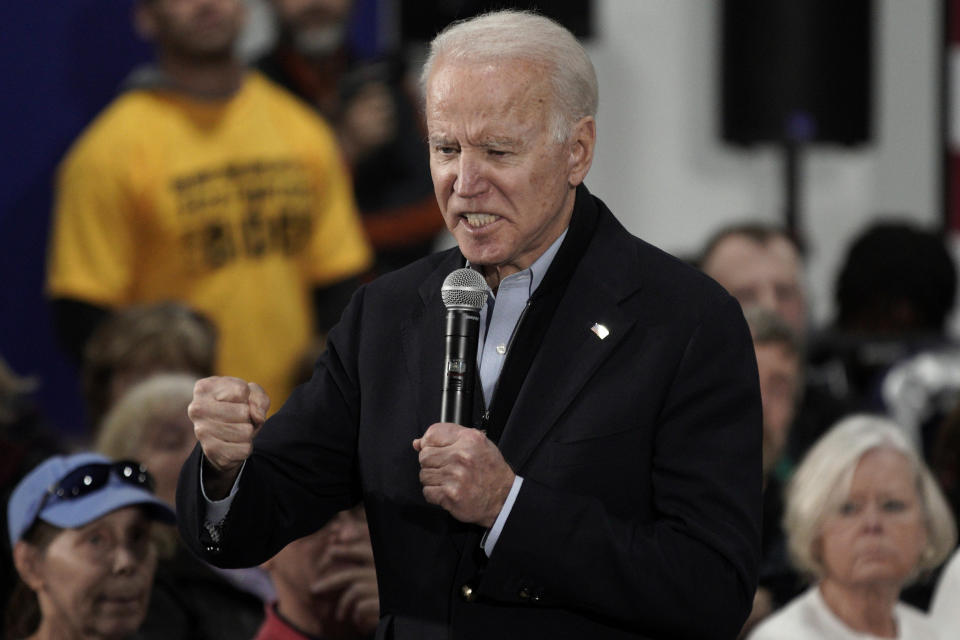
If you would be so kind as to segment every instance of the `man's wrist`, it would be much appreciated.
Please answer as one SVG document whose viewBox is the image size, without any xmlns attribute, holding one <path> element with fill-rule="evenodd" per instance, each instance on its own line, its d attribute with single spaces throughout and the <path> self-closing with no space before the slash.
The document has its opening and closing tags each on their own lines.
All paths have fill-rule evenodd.
<svg viewBox="0 0 960 640">
<path fill-rule="evenodd" d="M 207 498 L 212 501 L 217 501 L 222 500 L 229 495 L 239 475 L 243 465 L 239 465 L 234 469 L 226 471 L 222 471 L 215 468 L 204 455 L 202 458 L 202 472 L 201 476 L 202 480 L 204 493 Z"/>
</svg>

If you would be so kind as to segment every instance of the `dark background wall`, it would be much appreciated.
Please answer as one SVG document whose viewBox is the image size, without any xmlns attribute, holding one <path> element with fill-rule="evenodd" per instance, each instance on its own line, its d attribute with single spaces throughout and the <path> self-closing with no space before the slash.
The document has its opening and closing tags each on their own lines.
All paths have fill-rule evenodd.
<svg viewBox="0 0 960 640">
<path fill-rule="evenodd" d="M 0 102 L 0 284 L 0 353 L 17 373 L 38 376 L 42 384 L 37 397 L 50 423 L 66 431 L 76 433 L 82 428 L 82 415 L 74 368 L 64 359 L 56 345 L 43 292 L 45 251 L 50 219 L 52 179 L 56 165 L 76 135 L 112 97 L 128 70 L 149 58 L 149 48 L 134 35 L 130 19 L 131 0 L 35 0 L 0 3 L 0 23 L 5 27 L 0 43 L 0 60 L 2 64 Z"/>
</svg>

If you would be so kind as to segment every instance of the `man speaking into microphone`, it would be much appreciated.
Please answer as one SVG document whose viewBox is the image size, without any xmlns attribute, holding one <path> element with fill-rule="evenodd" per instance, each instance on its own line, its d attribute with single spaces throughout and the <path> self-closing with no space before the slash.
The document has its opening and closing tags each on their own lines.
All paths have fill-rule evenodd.
<svg viewBox="0 0 960 640">
<path fill-rule="evenodd" d="M 182 470 L 177 503 L 182 536 L 194 551 L 222 567 L 253 566 L 362 500 L 366 508 L 376 561 L 381 611 L 378 638 L 734 638 L 751 607 L 759 553 L 761 414 L 753 346 L 737 302 L 711 280 L 630 234 L 583 184 L 594 156 L 598 94 L 594 68 L 582 47 L 565 28 L 534 14 L 506 10 L 455 24 L 436 37 L 422 75 L 431 170 L 438 204 L 458 247 L 422 260 L 360 288 L 334 330 L 311 378 L 263 425 L 269 400 L 255 383 L 228 377 L 198 381 L 190 413 L 200 445 Z M 475 368 L 476 390 L 460 422 L 438 421 L 451 361 L 443 282 L 462 267 L 481 275 L 478 326 Z"/>
</svg>

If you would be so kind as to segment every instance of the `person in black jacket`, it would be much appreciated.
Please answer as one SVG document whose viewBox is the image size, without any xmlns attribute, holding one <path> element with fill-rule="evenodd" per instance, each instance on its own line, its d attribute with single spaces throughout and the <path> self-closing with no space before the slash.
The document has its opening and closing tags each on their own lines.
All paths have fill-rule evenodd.
<svg viewBox="0 0 960 640">
<path fill-rule="evenodd" d="M 534 13 L 502 11 L 457 24 L 436 37 L 423 77 L 434 189 L 443 217 L 459 246 L 383 276 L 356 292 L 312 375 L 265 425 L 269 400 L 259 386 L 233 377 L 200 380 L 189 411 L 200 444 L 181 471 L 177 500 L 181 534 L 191 549 L 223 567 L 260 563 L 291 540 L 315 531 L 335 514 L 363 500 L 373 543 L 380 597 L 379 638 L 733 638 L 746 618 L 755 592 L 760 543 L 761 415 L 756 363 L 748 330 L 737 302 L 705 275 L 631 235 L 583 184 L 594 157 L 598 85 L 591 61 L 569 31 Z M 442 282 L 466 262 L 486 279 L 487 295 L 481 317 L 477 402 L 468 424 L 437 422 L 444 365 Z"/>
</svg>

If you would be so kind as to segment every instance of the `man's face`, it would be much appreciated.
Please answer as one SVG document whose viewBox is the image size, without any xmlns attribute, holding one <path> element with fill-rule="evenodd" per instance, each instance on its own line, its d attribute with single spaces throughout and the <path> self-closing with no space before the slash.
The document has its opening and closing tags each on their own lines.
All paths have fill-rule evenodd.
<svg viewBox="0 0 960 640">
<path fill-rule="evenodd" d="M 795 413 L 795 405 L 800 383 L 800 365 L 798 356 L 780 343 L 754 343 L 758 369 L 763 415 L 762 462 L 765 476 L 772 470 L 784 448 Z"/>
<path fill-rule="evenodd" d="M 325 637 L 355 637 L 355 629 L 350 617 L 340 618 L 335 614 L 345 592 L 362 587 L 363 579 L 355 576 L 358 571 L 365 571 L 369 576 L 366 583 L 375 593 L 376 585 L 370 536 L 363 507 L 359 506 L 339 513 L 318 531 L 290 543 L 264 565 L 277 588 L 280 611 L 291 610 L 309 611 L 313 617 L 322 621 Z M 342 587 L 335 591 L 317 591 L 317 586 L 325 580 L 337 580 L 338 576 L 344 578 Z"/>
<path fill-rule="evenodd" d="M 273 0 L 272 4 L 279 21 L 283 37 L 289 39 L 297 50 L 307 56 L 325 56 L 337 50 L 345 38 L 347 21 L 353 4 L 352 0 Z"/>
<path fill-rule="evenodd" d="M 156 43 L 164 53 L 188 60 L 199 61 L 230 59 L 233 55 L 233 49 L 244 23 L 245 9 L 241 0 L 142 0 L 139 6 L 138 23 L 145 36 Z"/>
<path fill-rule="evenodd" d="M 277 15 L 284 27 L 301 29 L 326 27 L 343 23 L 348 17 L 352 4 L 352 0 L 273 0 L 272 4 Z"/>
<path fill-rule="evenodd" d="M 741 235 L 731 235 L 720 242 L 714 249 L 703 266 L 705 272 L 718 282 L 746 308 L 750 306 L 759 306 L 778 314 L 802 339 L 806 334 L 806 307 L 801 281 L 801 265 L 796 251 L 787 239 L 776 237 L 763 244 Z"/>
<path fill-rule="evenodd" d="M 513 60 L 495 64 L 446 63 L 440 60 L 429 78 L 426 95 L 426 114 L 430 148 L 430 163 L 436 196 L 447 227 L 455 237 L 463 254 L 473 264 L 482 266 L 494 286 L 501 278 L 529 267 L 565 229 L 572 213 L 576 186 L 583 180 L 591 163 L 595 132 L 592 116 L 574 124 L 569 141 L 558 144 L 549 131 L 553 100 L 543 68 L 525 61 Z"/>
</svg>

